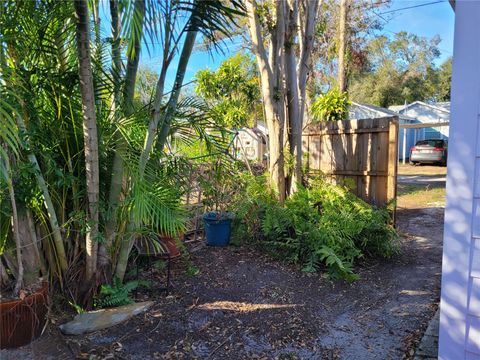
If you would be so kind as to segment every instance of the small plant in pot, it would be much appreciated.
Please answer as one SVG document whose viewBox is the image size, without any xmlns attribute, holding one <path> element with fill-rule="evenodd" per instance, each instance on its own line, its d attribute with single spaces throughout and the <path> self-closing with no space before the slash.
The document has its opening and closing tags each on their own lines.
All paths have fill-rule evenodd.
<svg viewBox="0 0 480 360">
<path fill-rule="evenodd" d="M 205 167 L 200 178 L 200 183 L 203 193 L 203 203 L 207 211 L 203 216 L 207 244 L 211 246 L 218 246 L 223 247 L 228 245 L 230 241 L 232 219 L 234 219 L 234 214 L 227 210 L 233 197 L 238 190 L 239 185 L 235 175 L 235 164 L 223 159 L 219 159 Z"/>
</svg>

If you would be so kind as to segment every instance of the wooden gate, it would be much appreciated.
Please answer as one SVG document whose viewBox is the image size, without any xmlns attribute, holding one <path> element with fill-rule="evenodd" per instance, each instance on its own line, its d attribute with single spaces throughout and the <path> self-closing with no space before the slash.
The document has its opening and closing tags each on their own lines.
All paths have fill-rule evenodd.
<svg viewBox="0 0 480 360">
<path fill-rule="evenodd" d="M 347 185 L 357 196 L 372 204 L 379 206 L 385 205 L 389 201 L 396 198 L 396 190 L 398 139 L 398 117 L 393 117 L 332 122 L 326 122 L 308 126 L 303 133 L 302 137 L 305 165 L 310 176 L 322 174 L 335 183 Z"/>
</svg>

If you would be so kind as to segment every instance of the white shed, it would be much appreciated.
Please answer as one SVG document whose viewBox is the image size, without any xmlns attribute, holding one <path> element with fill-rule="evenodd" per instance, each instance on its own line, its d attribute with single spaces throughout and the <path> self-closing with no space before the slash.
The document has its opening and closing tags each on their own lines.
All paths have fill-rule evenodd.
<svg viewBox="0 0 480 360">
<path fill-rule="evenodd" d="M 234 143 L 236 155 L 240 158 L 245 158 L 252 161 L 261 163 L 267 150 L 267 145 L 268 137 L 266 131 L 260 126 L 252 128 L 243 128 L 239 130 Z"/>
</svg>

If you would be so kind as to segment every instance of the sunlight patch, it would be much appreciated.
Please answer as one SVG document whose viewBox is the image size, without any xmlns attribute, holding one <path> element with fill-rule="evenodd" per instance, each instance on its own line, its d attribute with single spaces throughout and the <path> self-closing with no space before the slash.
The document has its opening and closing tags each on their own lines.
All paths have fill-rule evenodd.
<svg viewBox="0 0 480 360">
<path fill-rule="evenodd" d="M 209 310 L 224 310 L 240 312 L 250 312 L 260 310 L 277 309 L 298 307 L 303 305 L 293 304 L 264 304 L 260 303 L 258 304 L 241 302 L 223 301 L 215 301 L 217 302 L 208 303 L 197 306 L 198 309 Z"/>
</svg>

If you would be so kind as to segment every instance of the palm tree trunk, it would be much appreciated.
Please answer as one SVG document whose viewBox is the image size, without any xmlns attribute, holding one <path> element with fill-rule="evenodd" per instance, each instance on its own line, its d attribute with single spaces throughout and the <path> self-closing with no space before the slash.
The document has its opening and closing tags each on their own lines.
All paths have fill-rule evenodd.
<svg viewBox="0 0 480 360">
<path fill-rule="evenodd" d="M 74 0 L 75 9 L 77 20 L 77 28 L 76 32 L 79 63 L 80 88 L 82 99 L 84 145 L 86 168 L 86 177 L 88 200 L 86 246 L 86 277 L 87 281 L 92 281 L 96 271 L 97 262 L 99 209 L 98 207 L 99 193 L 99 173 L 98 150 L 98 142 L 96 118 L 93 80 L 90 56 L 89 39 L 89 21 L 87 0 Z"/>
<path fill-rule="evenodd" d="M 123 177 L 123 158 L 119 152 L 115 152 L 112 169 L 112 174 L 109 195 L 109 210 L 105 227 L 106 243 L 101 245 L 99 249 L 98 262 L 99 267 L 107 267 L 111 260 L 108 254 L 111 250 L 116 234 L 117 223 L 116 210 L 120 199 Z M 122 64 L 120 42 L 120 36 L 121 26 L 119 9 L 117 0 L 110 0 L 111 29 L 112 33 L 112 67 L 113 89 L 113 113 L 115 118 L 120 109 L 121 99 L 121 91 L 120 80 Z M 124 146 L 121 135 L 116 132 L 115 137 L 116 143 L 120 146 Z"/>
<path fill-rule="evenodd" d="M 117 144 L 113 163 L 109 196 L 109 218 L 106 225 L 106 230 L 107 248 L 110 248 L 116 236 L 116 232 L 118 224 L 116 214 L 124 182 L 124 157 L 127 145 L 124 138 L 117 132 L 116 140 Z M 123 107 L 125 112 L 125 116 L 129 116 L 134 112 L 133 103 L 134 93 L 140 55 L 143 32 L 141 31 L 136 38 L 132 49 L 127 52 L 132 55 L 128 57 L 125 79 L 125 83 L 123 91 Z M 134 16 L 140 23 L 139 27 L 142 29 L 145 16 L 145 4 L 144 0 L 137 0 L 134 6 Z"/>
<path fill-rule="evenodd" d="M 167 138 L 170 130 L 171 123 L 175 113 L 184 78 L 188 63 L 195 43 L 197 32 L 196 30 L 190 30 L 187 34 L 181 53 L 174 84 L 165 112 L 165 114 L 161 122 L 156 144 L 157 149 L 163 150 Z"/>
<path fill-rule="evenodd" d="M 14 189 L 12 181 L 10 174 L 10 165 L 8 157 L 5 157 L 4 164 L 3 164 L 6 175 L 7 186 L 13 213 L 12 220 L 12 225 L 16 248 L 17 263 L 16 284 L 13 293 L 14 296 L 17 296 L 23 284 L 24 269 L 23 264 L 22 257 L 20 233 L 16 202 Z"/>
<path fill-rule="evenodd" d="M 157 132 L 159 122 L 161 119 L 161 103 L 164 93 L 164 88 L 168 66 L 168 64 L 164 62 L 161 70 L 159 78 L 157 82 L 155 95 L 153 107 L 153 115 L 150 121 L 145 140 L 144 147 L 141 154 L 140 158 L 139 169 L 141 176 L 143 176 L 148 160 L 149 155 L 152 149 L 154 142 L 155 136 Z"/>
<path fill-rule="evenodd" d="M 68 266 L 67 258 L 60 228 L 57 216 L 52 199 L 38 162 L 36 155 L 32 152 L 28 152 L 27 157 L 34 170 L 36 180 L 37 184 L 43 195 L 45 207 L 47 212 L 53 238 L 55 244 L 56 256 L 61 271 L 67 270 Z M 18 115 L 17 120 L 17 126 L 22 133 L 27 131 L 25 123 L 22 117 Z M 22 107 L 25 108 L 25 106 L 22 102 Z"/>
<path fill-rule="evenodd" d="M 54 242 L 56 252 L 56 256 L 60 270 L 59 272 L 65 271 L 68 267 L 67 259 L 64 245 L 56 212 L 46 183 L 39 165 L 36 155 L 30 151 L 30 146 L 27 137 L 25 141 L 26 143 L 27 157 L 33 168 L 37 184 L 42 193 Z M 18 129 L 21 133 L 27 133 L 26 126 L 23 117 L 19 115 L 15 117 Z M 0 43 L 0 66 L 2 69 L 6 67 L 3 49 Z M 25 102 L 21 99 L 20 103 L 23 114 L 28 120 L 28 111 Z M 14 53 L 12 55 L 15 65 L 18 61 Z M 12 85 L 9 77 L 6 80 L 8 84 Z M 12 46 L 12 43 L 7 45 Z"/>
<path fill-rule="evenodd" d="M 120 77 L 122 66 L 120 39 L 121 25 L 119 9 L 118 4 L 118 0 L 110 0 L 111 29 L 112 35 L 112 64 L 113 82 L 114 80 L 113 89 L 114 87 L 113 95 L 114 111 L 118 110 L 120 103 Z"/>
</svg>

